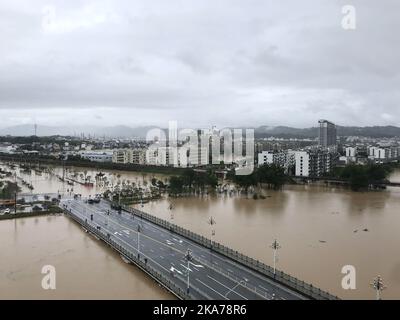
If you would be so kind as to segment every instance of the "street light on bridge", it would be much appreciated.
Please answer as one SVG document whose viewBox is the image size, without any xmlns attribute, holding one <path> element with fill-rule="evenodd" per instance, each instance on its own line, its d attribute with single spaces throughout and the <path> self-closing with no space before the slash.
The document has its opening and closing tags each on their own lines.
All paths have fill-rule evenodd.
<svg viewBox="0 0 400 320">
<path fill-rule="evenodd" d="M 275 277 L 276 271 L 276 264 L 277 252 L 281 247 L 277 240 L 275 239 L 270 247 L 273 249 L 273 271 Z"/>
<path fill-rule="evenodd" d="M 137 231 L 137 236 L 138 250 L 137 248 L 138 254 L 138 259 L 140 259 L 140 238 L 141 226 L 142 225 L 138 224 Z"/>
<path fill-rule="evenodd" d="M 185 255 L 185 259 L 187 260 L 187 265 L 186 269 L 187 273 L 187 294 L 189 294 L 190 290 L 190 264 L 191 264 L 195 267 L 199 268 L 203 268 L 203 266 L 201 265 L 197 265 L 192 262 L 193 260 L 192 251 L 188 248 Z"/>
<path fill-rule="evenodd" d="M 172 224 L 172 220 L 174 219 L 174 214 L 172 210 L 173 210 L 173 205 L 171 202 L 169 206 L 170 214 L 170 219 Z"/>
<path fill-rule="evenodd" d="M 215 236 L 215 232 L 216 233 L 214 228 L 213 227 L 216 223 L 215 219 L 211 216 L 209 220 L 208 221 L 209 225 L 210 223 L 211 229 L 211 239 L 213 242 L 213 237 Z"/>
<path fill-rule="evenodd" d="M 190 278 L 189 265 L 192 259 L 193 259 L 191 250 L 189 249 L 188 248 L 185 257 L 187 261 L 187 294 L 189 294 L 190 288 Z"/>
<path fill-rule="evenodd" d="M 383 282 L 383 279 L 378 275 L 373 281 L 371 284 L 372 287 L 375 291 L 376 289 L 376 298 L 377 300 L 381 300 L 381 293 L 386 287 Z"/>
</svg>

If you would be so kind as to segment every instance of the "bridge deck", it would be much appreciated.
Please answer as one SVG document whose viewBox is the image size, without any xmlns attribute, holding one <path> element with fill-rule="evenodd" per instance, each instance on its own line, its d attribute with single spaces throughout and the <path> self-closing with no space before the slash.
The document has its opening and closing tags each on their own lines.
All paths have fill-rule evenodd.
<svg viewBox="0 0 400 320">
<path fill-rule="evenodd" d="M 87 222 L 87 224 L 109 234 L 112 239 L 133 254 L 138 255 L 138 243 L 140 243 L 139 255 L 142 260 L 147 259 L 147 264 L 168 278 L 185 292 L 187 287 L 187 263 L 185 257 L 186 249 L 191 249 L 194 259 L 189 267 L 190 277 L 190 297 L 194 299 L 276 299 L 280 300 L 293 299 L 307 299 L 307 297 L 235 261 L 161 227 L 124 211 L 120 213 L 110 208 L 109 202 L 102 201 L 98 204 L 88 204 L 81 200 L 62 200 L 61 206 L 67 209 L 73 215 Z M 142 231 L 138 234 L 139 223 Z M 89 218 L 93 214 L 93 221 Z"/>
</svg>

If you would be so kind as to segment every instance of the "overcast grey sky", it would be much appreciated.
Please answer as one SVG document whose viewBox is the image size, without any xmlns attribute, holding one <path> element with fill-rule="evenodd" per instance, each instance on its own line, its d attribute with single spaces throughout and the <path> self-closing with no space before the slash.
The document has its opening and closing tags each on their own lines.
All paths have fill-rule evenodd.
<svg viewBox="0 0 400 320">
<path fill-rule="evenodd" d="M 399 60 L 400 0 L 355 0 L 351 1 L 327 0 L 111 0 L 82 1 L 1 0 L 0 5 L 0 127 L 36 122 L 43 125 L 153 125 L 167 126 L 168 120 L 177 120 L 180 126 L 232 126 L 285 125 L 303 127 L 315 125 L 319 118 L 327 118 L 341 125 L 400 125 Z M 356 10 L 356 30 L 342 29 L 342 5 L 352 4 Z"/>
</svg>

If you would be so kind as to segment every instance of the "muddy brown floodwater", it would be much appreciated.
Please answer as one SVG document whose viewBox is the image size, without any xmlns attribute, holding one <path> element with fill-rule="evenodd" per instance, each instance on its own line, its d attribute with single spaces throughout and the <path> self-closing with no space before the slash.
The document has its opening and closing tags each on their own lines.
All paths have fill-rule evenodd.
<svg viewBox="0 0 400 320">
<path fill-rule="evenodd" d="M 207 222 L 212 215 L 216 222 L 214 239 L 219 242 L 268 264 L 272 264 L 272 251 L 270 245 L 276 237 L 282 246 L 278 253 L 278 267 L 286 272 L 331 292 L 342 298 L 365 299 L 374 299 L 375 295 L 369 284 L 375 276 L 381 275 L 388 288 L 383 293 L 383 299 L 400 299 L 400 186 L 377 192 L 354 192 L 341 188 L 312 185 L 290 185 L 279 191 L 264 190 L 267 199 L 255 200 L 239 196 L 222 195 L 159 200 L 137 207 L 166 220 L 171 220 L 170 206 L 172 202 L 173 222 L 210 238 L 212 230 Z M 16 221 L 0 221 L 0 298 L 158 298 L 172 297 L 134 267 L 124 264 L 119 256 L 86 234 L 76 225 L 65 217 L 23 219 Z M 55 192 L 69 188 L 53 177 L 24 175 L 24 179 L 32 182 L 35 188 L 32 192 Z M 56 292 L 46 292 L 39 288 L 41 278 L 40 269 L 43 264 L 53 264 L 57 267 L 58 287 Z M 353 265 L 356 269 L 356 290 L 343 290 L 341 286 L 342 275 L 341 270 L 344 265 Z M 128 179 L 137 183 L 144 180 L 150 180 L 153 175 L 119 171 L 120 177 L 114 172 L 105 172 L 115 179 Z M 101 187 L 88 188 L 76 184 L 73 191 L 88 195 L 101 192 Z M 400 171 L 395 171 L 389 179 L 400 182 Z M 96 172 L 88 172 L 93 176 Z"/>
<path fill-rule="evenodd" d="M 168 207 L 172 203 L 173 219 L 175 223 L 207 237 L 211 237 L 211 228 L 207 221 L 211 215 L 215 220 L 215 240 L 272 266 L 273 260 L 272 250 L 269 246 L 276 237 L 282 246 L 278 253 L 278 267 L 286 272 L 331 292 L 344 299 L 374 299 L 375 295 L 369 284 L 375 276 L 381 275 L 388 288 L 383 293 L 384 299 L 400 299 L 400 187 L 393 187 L 383 191 L 371 192 L 353 192 L 347 189 L 312 185 L 306 186 L 298 186 L 286 186 L 283 191 L 265 191 L 268 196 L 265 200 L 256 200 L 233 196 L 171 199 L 145 204 L 142 209 L 164 219 L 172 219 Z M 341 271 L 344 265 L 353 265 L 356 269 L 356 290 L 342 290 L 341 283 L 343 275 Z M 394 176 L 400 177 L 399 171 Z"/>
<path fill-rule="evenodd" d="M 173 299 L 172 295 L 168 293 L 138 269 L 131 265 L 124 263 L 119 255 L 99 241 L 85 233 L 76 223 L 64 216 L 49 216 L 0 221 L 0 299 Z M 56 269 L 56 290 L 42 290 L 41 281 L 44 276 L 41 271 L 44 265 L 53 265 Z"/>
</svg>

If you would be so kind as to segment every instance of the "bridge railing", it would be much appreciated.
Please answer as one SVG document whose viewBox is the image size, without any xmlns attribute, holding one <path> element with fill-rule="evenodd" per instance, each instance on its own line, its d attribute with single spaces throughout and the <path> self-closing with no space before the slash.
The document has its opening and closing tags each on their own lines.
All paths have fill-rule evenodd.
<svg viewBox="0 0 400 320">
<path fill-rule="evenodd" d="M 334 296 L 327 292 L 322 290 L 319 288 L 298 279 L 282 271 L 278 270 L 274 273 L 272 267 L 265 264 L 261 262 L 222 245 L 218 243 L 213 243 L 213 250 L 233 259 L 234 260 L 239 262 L 244 265 L 249 267 L 270 278 L 273 279 L 279 283 L 283 284 L 292 289 L 309 297 L 316 299 L 320 299 L 335 300 L 339 297 Z"/>
<path fill-rule="evenodd" d="M 168 229 L 177 234 L 193 241 L 203 246 L 211 249 L 223 255 L 272 279 L 277 282 L 287 286 L 291 289 L 313 299 L 326 300 L 337 300 L 339 298 L 317 287 L 303 281 L 280 270 L 276 270 L 275 275 L 272 267 L 258 260 L 254 259 L 214 241 L 174 224 L 137 209 L 126 206 L 122 206 L 122 209 L 157 225 Z"/>
<path fill-rule="evenodd" d="M 136 265 L 149 275 L 155 280 L 178 297 L 182 299 L 193 299 L 192 295 L 188 295 L 186 291 L 177 285 L 167 277 L 150 266 L 149 263 L 146 263 L 139 259 L 135 253 L 130 250 L 126 247 L 117 242 L 110 237 L 105 232 L 98 229 L 92 226 L 82 219 L 75 215 L 67 211 L 69 215 L 91 233 L 95 235 L 113 248 L 117 251 L 129 261 Z"/>
</svg>

